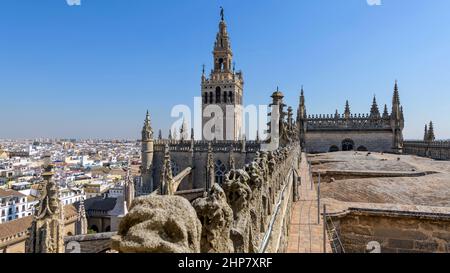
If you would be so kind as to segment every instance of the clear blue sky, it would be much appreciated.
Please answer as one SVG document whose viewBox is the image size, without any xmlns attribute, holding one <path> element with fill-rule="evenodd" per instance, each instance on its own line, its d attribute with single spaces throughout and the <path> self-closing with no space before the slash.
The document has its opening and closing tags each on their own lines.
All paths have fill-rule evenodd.
<svg viewBox="0 0 450 273">
<path fill-rule="evenodd" d="M 375 93 L 380 104 L 387 103 L 390 109 L 394 80 L 399 79 L 401 101 L 404 106 L 406 119 L 405 138 L 422 138 L 424 123 L 434 120 L 438 138 L 450 138 L 449 106 L 450 102 L 450 0 L 382 0 L 382 6 L 369 6 L 365 0 L 262 0 L 254 1 L 224 0 L 220 1 L 208 0 L 82 0 L 82 6 L 68 6 L 65 0 L 2 0 L 0 11 L 0 138 L 68 137 L 83 138 L 138 138 L 146 110 L 150 109 L 155 129 L 163 128 L 166 134 L 171 123 L 170 110 L 174 104 L 192 104 L 193 97 L 200 94 L 201 67 L 204 62 L 209 70 L 212 64 L 211 53 L 219 19 L 219 6 L 224 6 L 237 68 L 243 70 L 245 79 L 245 104 L 268 104 L 270 95 L 278 85 L 285 94 L 287 104 L 297 106 L 300 85 L 305 85 L 308 113 L 334 113 L 336 108 L 343 112 L 345 100 L 349 99 L 353 112 L 368 112 Z"/>
</svg>

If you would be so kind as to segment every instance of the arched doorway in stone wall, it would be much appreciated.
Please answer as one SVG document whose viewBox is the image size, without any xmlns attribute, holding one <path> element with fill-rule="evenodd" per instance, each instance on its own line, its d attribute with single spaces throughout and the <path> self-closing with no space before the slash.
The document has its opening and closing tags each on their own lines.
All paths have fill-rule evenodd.
<svg viewBox="0 0 450 273">
<path fill-rule="evenodd" d="M 90 228 L 90 230 L 94 231 L 96 233 L 100 232 L 99 231 L 99 229 L 96 225 L 92 225 Z"/>
<path fill-rule="evenodd" d="M 355 147 L 354 141 L 350 139 L 346 139 L 342 141 L 342 151 L 353 151 L 354 149 L 354 145 Z"/>
<path fill-rule="evenodd" d="M 339 147 L 335 145 L 333 145 L 329 148 L 329 152 L 338 152 L 339 151 Z"/>
<path fill-rule="evenodd" d="M 362 145 L 358 147 L 357 150 L 357 151 L 366 152 L 368 151 L 367 147 L 366 147 Z"/>
</svg>

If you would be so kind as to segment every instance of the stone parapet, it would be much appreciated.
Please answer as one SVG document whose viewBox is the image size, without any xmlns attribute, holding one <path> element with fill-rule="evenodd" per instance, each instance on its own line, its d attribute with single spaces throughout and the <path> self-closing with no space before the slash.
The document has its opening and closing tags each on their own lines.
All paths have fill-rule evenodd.
<svg viewBox="0 0 450 273">
<path fill-rule="evenodd" d="M 286 249 L 288 228 L 290 213 L 293 197 L 293 189 L 296 185 L 295 170 L 298 166 L 300 158 L 300 148 L 298 144 L 294 144 L 271 152 L 258 152 L 254 160 L 242 169 L 233 169 L 226 174 L 226 178 L 222 185 L 213 184 L 209 192 L 205 192 L 203 196 L 194 200 L 190 203 L 183 198 L 169 195 L 161 196 L 156 195 L 141 197 L 134 201 L 129 214 L 125 216 L 120 225 L 118 235 L 113 238 L 113 248 L 120 252 L 210 252 L 263 253 L 282 252 Z M 196 233 L 189 237 L 184 236 L 184 230 Z M 144 242 L 140 239 L 135 242 L 135 238 L 145 238 Z M 199 235 L 196 230 L 201 230 Z"/>
</svg>

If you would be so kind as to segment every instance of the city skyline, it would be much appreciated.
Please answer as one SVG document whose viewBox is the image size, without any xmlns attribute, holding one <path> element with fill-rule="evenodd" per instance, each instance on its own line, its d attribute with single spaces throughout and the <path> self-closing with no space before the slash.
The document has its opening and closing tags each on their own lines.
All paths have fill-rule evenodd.
<svg viewBox="0 0 450 273">
<path fill-rule="evenodd" d="M 38 4 L 31 1 L 6 1 L 0 14 L 0 32 L 5 33 L 7 42 L 0 46 L 0 72 L 4 77 L 0 82 L 5 104 L 0 111 L 6 117 L 0 138 L 100 138 L 137 139 L 147 109 L 149 108 L 156 137 L 160 128 L 166 137 L 169 127 L 177 119 L 169 117 L 172 107 L 178 104 L 192 105 L 194 98 L 200 96 L 200 83 L 202 64 L 209 71 L 212 65 L 211 53 L 219 17 L 218 7 L 223 5 L 233 47 L 237 69 L 242 69 L 245 77 L 244 104 L 269 104 L 267 98 L 278 86 L 285 94 L 287 104 L 297 106 L 300 87 L 304 85 L 308 114 L 333 113 L 336 107 L 342 114 L 347 98 L 353 113 L 368 113 L 375 93 L 380 107 L 391 104 L 394 79 L 399 81 L 401 101 L 404 106 L 406 123 L 404 135 L 406 139 L 419 139 L 423 137 L 423 126 L 431 120 L 435 123 L 437 138 L 447 139 L 450 135 L 446 113 L 449 94 L 445 92 L 448 84 L 445 73 L 450 67 L 450 53 L 443 48 L 450 37 L 445 27 L 450 22 L 445 13 L 450 4 L 441 0 L 432 6 L 416 1 L 383 1 L 382 6 L 369 6 L 366 1 L 352 0 L 345 5 L 291 1 L 278 5 L 273 1 L 259 1 L 258 5 L 233 1 L 198 1 L 191 3 L 180 3 L 176 1 L 157 3 L 113 1 L 107 5 L 85 0 L 81 6 L 68 6 L 64 1 Z M 442 31 L 427 32 L 431 26 Z"/>
</svg>

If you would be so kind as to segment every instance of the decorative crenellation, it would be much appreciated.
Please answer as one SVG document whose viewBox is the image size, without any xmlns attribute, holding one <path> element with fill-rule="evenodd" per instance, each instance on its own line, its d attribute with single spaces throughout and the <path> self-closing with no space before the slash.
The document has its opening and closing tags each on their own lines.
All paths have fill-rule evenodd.
<svg viewBox="0 0 450 273">
<path fill-rule="evenodd" d="M 391 125 L 390 118 L 373 118 L 368 114 L 352 114 L 348 117 L 345 116 L 345 114 L 328 114 L 326 115 L 309 115 L 305 120 L 308 126 L 308 130 L 323 129 L 360 129 L 383 130 L 390 129 Z"/>
<path fill-rule="evenodd" d="M 242 141 L 226 141 L 218 140 L 214 141 L 194 140 L 154 140 L 154 152 L 163 152 L 166 145 L 169 145 L 169 152 L 187 152 L 191 151 L 198 152 L 208 152 L 208 147 L 210 143 L 212 147 L 212 152 L 216 153 L 220 152 L 227 153 L 231 151 L 236 152 L 258 152 L 261 148 L 261 141 L 254 141 L 246 140 L 244 145 Z"/>
</svg>

